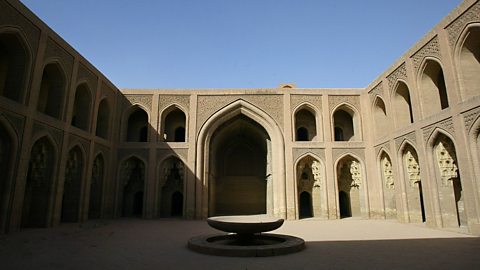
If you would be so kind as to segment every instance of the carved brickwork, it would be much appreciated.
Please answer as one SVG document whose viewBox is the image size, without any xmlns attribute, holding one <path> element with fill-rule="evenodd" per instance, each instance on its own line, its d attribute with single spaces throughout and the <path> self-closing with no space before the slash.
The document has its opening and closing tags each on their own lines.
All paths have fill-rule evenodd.
<svg viewBox="0 0 480 270">
<path fill-rule="evenodd" d="M 131 104 L 138 104 L 142 105 L 146 108 L 147 108 L 149 112 L 151 112 L 152 106 L 152 95 L 134 95 L 126 94 L 125 96 Z"/>
<path fill-rule="evenodd" d="M 322 178 L 323 166 L 319 161 L 314 158 L 310 156 L 305 156 L 297 165 L 296 171 L 297 173 L 297 190 L 299 194 L 305 191 L 311 193 L 313 188 L 323 189 L 323 176 Z"/>
<path fill-rule="evenodd" d="M 354 187 L 359 188 L 362 182 L 361 179 L 361 168 L 360 163 L 354 160 L 350 162 L 350 171 L 352 178 L 351 186 Z"/>
<path fill-rule="evenodd" d="M 32 62 L 33 63 L 37 53 L 40 37 L 41 30 L 35 26 L 35 25 L 9 5 L 6 1 L 0 1 L 0 9 L 2 12 L 2 16 L 0 16 L 0 32 L 4 26 L 9 26 L 14 25 L 19 26 L 24 33 L 24 35 L 26 38 L 33 57 Z"/>
<path fill-rule="evenodd" d="M 404 62 L 389 75 L 387 77 L 388 82 L 390 89 L 393 89 L 394 88 L 397 81 L 397 80 L 402 79 L 406 81 L 408 77 L 407 76 L 406 66 L 405 62 Z"/>
<path fill-rule="evenodd" d="M 380 144 L 376 146 L 375 147 L 375 152 L 377 156 L 381 152 L 379 151 L 385 150 L 389 150 L 390 148 L 390 144 L 389 142 L 385 142 L 385 143 Z"/>
<path fill-rule="evenodd" d="M 94 161 L 93 164 L 92 169 L 91 184 L 92 186 L 96 186 L 102 183 L 105 169 L 104 162 L 100 156 L 97 156 Z"/>
<path fill-rule="evenodd" d="M 45 50 L 44 61 L 47 61 L 52 58 L 54 59 L 58 59 L 63 65 L 64 70 L 66 77 L 66 81 L 69 82 L 70 80 L 73 68 L 74 57 L 61 46 L 51 38 L 48 38 L 47 43 L 47 45 Z"/>
<path fill-rule="evenodd" d="M 456 162 L 455 151 L 451 145 L 440 141 L 437 146 L 436 149 L 437 162 L 440 173 L 442 180 L 442 186 L 452 186 L 452 179 L 458 178 L 458 168 Z"/>
<path fill-rule="evenodd" d="M 457 41 L 460 35 L 466 26 L 468 24 L 474 22 L 480 22 L 480 2 L 478 2 L 468 9 L 461 15 L 450 24 L 446 28 L 448 34 L 449 44 L 453 49 Z"/>
<path fill-rule="evenodd" d="M 93 73 L 86 67 L 81 63 L 80 63 L 78 68 L 77 79 L 77 83 L 82 81 L 86 81 L 90 89 L 92 97 L 95 97 L 96 88 L 97 84 L 98 77 Z"/>
<path fill-rule="evenodd" d="M 123 176 L 123 183 L 125 187 L 129 184 L 139 183 L 143 183 L 145 179 L 145 164 L 141 161 L 135 158 L 130 158 L 122 163 L 121 176 Z"/>
<path fill-rule="evenodd" d="M 293 160 L 295 161 L 300 157 L 309 153 L 310 153 L 322 159 L 323 160 L 325 160 L 325 151 L 324 149 L 314 148 L 295 148 L 291 151 L 293 151 Z"/>
<path fill-rule="evenodd" d="M 414 144 L 418 143 L 416 141 L 416 136 L 415 132 L 412 132 L 400 137 L 397 137 L 395 140 L 395 142 L 397 150 L 398 151 L 402 144 L 405 140 L 407 140 L 411 143 Z"/>
<path fill-rule="evenodd" d="M 471 129 L 476 120 L 479 118 L 480 114 L 480 107 L 479 107 L 472 110 L 468 111 L 463 114 L 465 126 L 465 129 L 469 132 Z"/>
<path fill-rule="evenodd" d="M 389 158 L 386 156 L 385 155 L 381 161 L 382 165 L 382 169 L 385 186 L 385 188 L 390 189 L 394 189 L 394 179 L 391 161 L 390 162 Z"/>
<path fill-rule="evenodd" d="M 322 167 L 321 163 L 315 160 L 312 163 L 311 167 L 314 180 L 314 182 L 313 187 L 322 189 L 323 185 L 322 172 Z"/>
<path fill-rule="evenodd" d="M 46 140 L 40 140 L 33 145 L 31 152 L 29 164 L 29 173 L 27 181 L 32 182 L 33 186 L 38 187 L 46 186 L 48 183 L 48 178 L 51 177 L 50 172 L 51 174 L 53 164 L 52 163 L 52 159 L 53 155 L 51 147 L 48 145 Z"/>
<path fill-rule="evenodd" d="M 405 155 L 405 163 L 407 170 L 408 177 L 410 184 L 411 187 L 416 187 L 417 184 L 421 181 L 420 174 L 420 167 L 417 160 L 416 156 L 415 156 L 409 151 L 407 151 Z"/>
<path fill-rule="evenodd" d="M 369 91 L 369 94 L 373 101 L 373 97 L 374 99 L 376 95 L 383 96 L 383 83 L 382 81 L 379 83 Z"/>
<path fill-rule="evenodd" d="M 315 106 L 315 109 L 321 112 L 322 104 L 322 96 L 316 95 L 291 95 L 290 101 L 291 105 L 291 111 L 293 112 L 294 109 L 301 104 L 305 103 L 309 103 Z"/>
<path fill-rule="evenodd" d="M 80 181 L 81 181 L 81 177 L 83 168 L 83 161 L 81 155 L 77 147 L 73 149 L 68 152 L 68 158 L 66 163 L 65 174 L 65 185 L 66 185 Z"/>
<path fill-rule="evenodd" d="M 220 95 L 202 96 L 198 96 L 197 107 L 197 131 L 199 130 L 209 117 L 222 108 L 238 100 L 243 100 L 250 103 L 264 111 L 274 119 L 279 127 L 283 127 L 283 95 L 266 95 Z"/>
<path fill-rule="evenodd" d="M 451 118 L 447 118 L 447 119 L 441 121 L 428 126 L 424 128 L 423 127 L 423 131 L 424 141 L 427 142 L 430 136 L 435 128 L 440 128 L 448 132 L 453 136 L 455 135 L 455 132 L 452 119 Z"/>
<path fill-rule="evenodd" d="M 173 104 L 177 104 L 181 106 L 186 110 L 184 113 L 187 114 L 189 113 L 190 97 L 189 95 L 160 95 L 159 98 L 159 114 L 166 108 L 172 105 Z"/>
<path fill-rule="evenodd" d="M 425 57 L 431 56 L 436 58 L 441 59 L 438 38 L 437 36 L 436 36 L 432 39 L 425 45 L 412 56 L 413 62 L 413 63 L 415 70 L 418 70 L 420 65 Z"/>
<path fill-rule="evenodd" d="M 341 156 L 347 154 L 353 154 L 357 156 L 359 158 L 363 160 L 365 159 L 364 153 L 364 149 L 349 149 L 339 148 L 337 149 L 332 149 L 332 152 L 334 160 L 336 160 Z"/>
<path fill-rule="evenodd" d="M 335 95 L 328 96 L 328 98 L 329 108 L 331 112 L 337 105 L 344 103 L 347 103 L 355 107 L 355 109 L 359 111 L 358 112 L 362 111 L 360 109 L 360 97 L 355 95 L 345 96 Z"/>
</svg>

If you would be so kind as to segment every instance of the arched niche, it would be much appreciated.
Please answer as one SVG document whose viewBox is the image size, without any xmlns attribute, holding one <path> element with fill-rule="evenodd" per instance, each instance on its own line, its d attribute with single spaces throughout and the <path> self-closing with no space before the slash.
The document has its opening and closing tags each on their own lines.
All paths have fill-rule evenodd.
<svg viewBox="0 0 480 270">
<path fill-rule="evenodd" d="M 428 58 L 424 62 L 420 77 L 419 87 L 420 99 L 424 115 L 426 117 L 433 115 L 449 107 L 447 92 L 444 76 L 443 70 L 439 62 L 433 59 Z"/>
<path fill-rule="evenodd" d="M 162 113 L 163 133 L 163 140 L 167 142 L 186 142 L 186 116 L 184 112 L 177 106 L 173 105 L 167 109 Z"/>
<path fill-rule="evenodd" d="M 92 101 L 90 89 L 86 83 L 81 83 L 76 89 L 75 93 L 73 109 L 71 121 L 71 125 L 87 131 L 89 130 L 90 118 L 91 105 Z"/>
<path fill-rule="evenodd" d="M 398 81 L 394 90 L 393 99 L 393 108 L 395 113 L 393 114 L 395 118 L 396 127 L 401 128 L 405 127 L 413 123 L 413 115 L 411 102 L 410 93 L 408 86 L 403 81 Z"/>
<path fill-rule="evenodd" d="M 317 139 L 316 111 L 307 105 L 303 105 L 296 110 L 294 114 L 295 136 L 295 141 L 313 141 Z"/>
<path fill-rule="evenodd" d="M 130 112 L 127 119 L 126 140 L 128 142 L 148 142 L 148 115 L 141 107 L 135 106 Z"/>
<path fill-rule="evenodd" d="M 28 48 L 25 41 L 19 33 L 15 31 L 7 31 L 0 34 L 0 95 L 20 103 L 23 103 L 27 80 L 28 72 L 30 65 L 31 59 Z"/>
<path fill-rule="evenodd" d="M 452 227 L 467 226 L 467 221 L 464 193 L 462 186 L 461 175 L 458 166 L 458 161 L 454 143 L 449 137 L 439 130 L 435 130 L 435 131 L 431 138 L 429 145 L 434 163 L 437 188 L 443 224 L 446 227 Z"/>
<path fill-rule="evenodd" d="M 50 63 L 45 66 L 43 70 L 42 78 L 40 86 L 40 92 L 38 97 L 37 110 L 45 114 L 58 119 L 62 119 L 62 115 L 64 106 L 64 98 L 66 86 L 66 81 L 64 73 L 62 67 L 57 63 Z"/>
<path fill-rule="evenodd" d="M 121 201 L 122 217 L 143 217 L 144 201 L 144 195 L 145 175 L 146 171 L 145 162 L 138 158 L 134 156 L 132 156 L 121 163 L 120 172 L 121 180 Z"/>
<path fill-rule="evenodd" d="M 65 170 L 64 185 L 62 201 L 61 222 L 78 222 L 79 220 L 81 197 L 82 191 L 81 193 L 83 179 L 84 165 L 84 156 L 82 149 L 78 146 L 74 146 L 68 153 L 68 158 L 66 164 Z"/>
<path fill-rule="evenodd" d="M 298 200 L 297 205 L 298 218 L 319 217 L 327 217 L 326 194 L 325 182 L 324 179 L 325 175 L 323 163 L 316 157 L 310 154 L 307 154 L 299 159 L 296 163 L 296 191 Z"/>
<path fill-rule="evenodd" d="M 4 224 L 7 220 L 7 213 L 9 210 L 8 202 L 9 198 L 12 194 L 8 187 L 9 187 L 12 181 L 14 161 L 15 154 L 17 146 L 17 142 L 15 134 L 8 123 L 0 116 L 0 170 L 2 173 L 2 177 L 0 177 L 0 219 L 2 219 L 2 222 L 0 222 L 0 233 L 2 232 L 5 225 Z"/>
<path fill-rule="evenodd" d="M 99 104 L 98 109 L 96 127 L 96 136 L 106 139 L 110 138 L 109 137 L 109 133 L 110 113 L 110 107 L 107 98 L 103 98 Z"/>
<path fill-rule="evenodd" d="M 52 190 L 55 179 L 55 170 L 56 156 L 54 144 L 49 136 L 45 136 L 38 139 L 33 145 L 30 154 L 30 158 L 26 182 L 23 204 L 21 225 L 23 228 L 34 227 L 46 227 L 50 224 L 49 217 L 53 194 Z"/>
<path fill-rule="evenodd" d="M 465 29 L 460 39 L 456 49 L 456 61 L 459 75 L 462 97 L 463 101 L 476 96 L 479 96 L 480 90 L 480 24 L 476 23 L 471 25 Z"/>
<path fill-rule="evenodd" d="M 361 217 L 363 212 L 367 210 L 366 208 L 364 192 L 364 178 L 362 166 L 357 158 L 350 155 L 347 155 L 339 159 L 336 165 L 336 171 L 338 194 L 338 209 L 340 218 L 353 217 Z"/>
<path fill-rule="evenodd" d="M 375 127 L 375 133 L 377 138 L 385 136 L 390 131 L 389 128 L 390 123 L 388 118 L 387 116 L 386 107 L 384 101 L 380 97 L 376 97 L 374 103 L 373 112 Z"/>
<path fill-rule="evenodd" d="M 379 157 L 379 161 L 378 161 L 381 174 L 382 183 L 383 189 L 384 209 L 385 213 L 385 217 L 388 219 L 396 219 L 397 217 L 396 195 L 395 190 L 396 178 L 394 174 L 393 169 L 392 162 L 389 155 L 384 151 L 382 151 Z"/>
<path fill-rule="evenodd" d="M 356 141 L 361 140 L 360 120 L 358 114 L 350 105 L 343 104 L 338 107 L 334 110 L 333 117 L 333 135 L 334 141 Z"/>
<path fill-rule="evenodd" d="M 163 161 L 160 166 L 159 185 L 158 191 L 159 203 L 159 211 L 158 215 L 161 217 L 182 217 L 184 213 L 184 188 L 186 179 L 186 169 L 182 160 L 175 156 L 171 156 Z"/>
<path fill-rule="evenodd" d="M 420 175 L 421 169 L 417 153 L 413 146 L 408 143 L 404 142 L 401 148 L 401 158 L 406 194 L 406 202 L 409 221 L 413 223 L 419 223 L 426 222 L 426 217 L 425 204 L 424 200 L 422 183 L 421 174 Z"/>
<path fill-rule="evenodd" d="M 103 191 L 104 187 L 105 167 L 105 162 L 104 158 L 102 154 L 98 154 L 93 161 L 91 178 L 90 187 L 89 206 L 88 219 L 96 219 L 101 218 L 102 211 Z"/>
</svg>

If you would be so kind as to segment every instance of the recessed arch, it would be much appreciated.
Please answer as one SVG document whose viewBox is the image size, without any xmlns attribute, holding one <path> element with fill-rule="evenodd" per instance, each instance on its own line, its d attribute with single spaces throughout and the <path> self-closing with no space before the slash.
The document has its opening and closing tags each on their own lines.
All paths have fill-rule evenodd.
<svg viewBox="0 0 480 270">
<path fill-rule="evenodd" d="M 159 164 L 158 189 L 157 187 L 158 198 L 157 202 L 158 208 L 158 216 L 163 217 L 184 216 L 184 207 L 185 203 L 184 200 L 186 177 L 187 170 L 185 164 L 182 159 L 175 155 L 169 155 L 168 157 L 163 159 Z"/>
<path fill-rule="evenodd" d="M 283 136 L 276 122 L 267 114 L 253 105 L 240 99 L 219 110 L 206 120 L 205 124 L 201 125 L 197 143 L 197 154 L 196 175 L 200 178 L 199 185 L 196 186 L 197 210 L 196 217 L 207 217 L 209 213 L 209 197 L 210 189 L 209 185 L 210 179 L 209 167 L 210 161 L 210 145 L 213 135 L 218 128 L 225 123 L 240 115 L 254 122 L 265 130 L 271 141 L 266 144 L 272 146 L 267 150 L 273 154 L 267 154 L 267 172 L 271 172 L 265 176 L 267 184 L 267 213 L 281 217 L 286 217 L 285 185 L 284 166 L 284 151 Z M 269 156 L 275 156 L 276 158 L 269 161 Z"/>
<path fill-rule="evenodd" d="M 20 103 L 24 103 L 25 93 L 26 92 L 32 59 L 32 54 L 25 37 L 22 31 L 16 28 L 7 27 L 0 29 L 0 95 Z"/>
<path fill-rule="evenodd" d="M 161 128 L 163 136 L 163 140 L 167 142 L 186 142 L 187 134 L 186 135 L 187 127 L 187 115 L 184 110 L 180 105 L 176 104 L 172 104 L 172 105 L 168 107 L 161 112 Z"/>
<path fill-rule="evenodd" d="M 90 189 L 88 219 L 97 219 L 102 216 L 103 194 L 104 187 L 105 169 L 105 161 L 104 154 L 101 152 L 95 156 L 95 158 L 93 161 L 91 178 L 90 185 Z"/>
<path fill-rule="evenodd" d="M 126 122 L 125 138 L 127 142 L 148 142 L 149 124 L 149 118 L 148 114 L 141 106 L 137 105 L 133 105 L 128 111 L 126 115 L 126 119 L 125 124 Z"/>
<path fill-rule="evenodd" d="M 110 138 L 109 137 L 110 115 L 110 107 L 109 102 L 107 98 L 103 98 L 100 102 L 98 106 L 97 118 L 96 123 L 96 136 L 106 139 Z"/>
<path fill-rule="evenodd" d="M 377 138 L 385 136 L 389 131 L 389 128 L 390 122 L 387 116 L 387 112 L 385 103 L 383 100 L 380 96 L 376 96 L 374 101 L 373 104 L 373 112 L 375 129 L 375 133 Z"/>
<path fill-rule="evenodd" d="M 403 80 L 398 80 L 393 91 L 392 100 L 393 108 L 395 112 L 394 114 L 395 122 L 397 128 L 402 128 L 407 126 L 414 122 L 411 102 L 410 91 L 408 85 Z"/>
<path fill-rule="evenodd" d="M 342 103 L 336 107 L 333 111 L 332 116 L 332 129 L 334 141 L 357 141 L 362 140 L 360 115 L 356 109 L 351 105 L 347 103 Z"/>
<path fill-rule="evenodd" d="M 340 218 L 353 217 L 361 217 L 363 214 L 368 212 L 368 206 L 365 196 L 366 192 L 365 175 L 365 170 L 359 158 L 350 153 L 346 153 L 337 159 L 335 163 L 336 186 L 338 194 L 337 207 L 337 213 Z"/>
<path fill-rule="evenodd" d="M 382 186 L 383 194 L 383 202 L 386 219 L 397 219 L 397 213 L 396 194 L 395 190 L 396 180 L 396 176 L 393 169 L 393 164 L 389 154 L 385 149 L 381 149 L 381 150 L 378 156 L 377 163 L 380 170 L 380 176 Z"/>
<path fill-rule="evenodd" d="M 89 130 L 90 120 L 90 115 L 92 100 L 92 95 L 87 83 L 80 83 L 77 87 L 75 92 L 71 122 L 71 125 L 87 131 Z"/>
<path fill-rule="evenodd" d="M 32 227 L 46 227 L 50 225 L 51 211 L 53 202 L 52 197 L 53 192 L 56 181 L 55 173 L 56 169 L 57 155 L 55 144 L 50 135 L 44 135 L 38 138 L 32 146 L 30 154 L 30 158 L 23 201 L 21 227 L 25 228 Z"/>
<path fill-rule="evenodd" d="M 147 162 L 135 155 L 131 155 L 121 161 L 119 170 L 120 180 L 120 199 L 121 203 L 119 204 L 121 211 L 121 216 L 128 217 L 142 217 L 144 213 L 144 196 L 146 173 L 147 173 L 146 166 Z"/>
<path fill-rule="evenodd" d="M 455 51 L 455 58 L 458 76 L 460 84 L 462 99 L 467 100 L 478 95 L 480 91 L 480 68 L 480 23 L 473 23 L 466 26 L 459 38 L 456 44 Z"/>
<path fill-rule="evenodd" d="M 296 160 L 294 164 L 295 166 L 295 175 L 297 206 L 297 218 L 318 217 L 324 218 L 328 217 L 326 188 L 325 183 L 325 167 L 323 162 L 319 157 L 312 153 L 305 153 Z"/>
<path fill-rule="evenodd" d="M 50 116 L 61 120 L 63 112 L 66 88 L 66 76 L 63 68 L 59 61 L 54 61 L 45 65 L 43 69 L 42 77 L 40 85 L 40 90 L 37 103 L 37 109 L 38 111 Z"/>
<path fill-rule="evenodd" d="M 61 222 L 78 222 L 80 217 L 81 190 L 82 188 L 85 165 L 85 152 L 81 146 L 79 144 L 72 146 L 69 151 L 65 169 L 64 185 L 63 192 L 62 201 Z"/>
<path fill-rule="evenodd" d="M 293 117 L 293 121 L 295 130 L 294 133 L 294 137 L 295 141 L 317 141 L 320 135 L 318 131 L 318 119 L 319 115 L 316 110 L 314 106 L 306 102 L 301 104 L 294 109 Z"/>
<path fill-rule="evenodd" d="M 434 58 L 428 57 L 425 58 L 420 70 L 419 77 L 419 90 L 421 105 L 424 117 L 427 117 L 435 114 L 449 107 L 449 103 L 442 65 L 440 64 L 439 60 Z"/>
<path fill-rule="evenodd" d="M 9 121 L 4 116 L 0 114 L 0 171 L 4 172 L 0 180 L 0 221 L 0 233 L 7 229 L 7 218 L 10 211 L 9 203 L 13 195 L 11 187 L 13 186 L 15 172 L 13 168 L 15 167 L 18 145 L 18 137 L 17 133 Z"/>
</svg>

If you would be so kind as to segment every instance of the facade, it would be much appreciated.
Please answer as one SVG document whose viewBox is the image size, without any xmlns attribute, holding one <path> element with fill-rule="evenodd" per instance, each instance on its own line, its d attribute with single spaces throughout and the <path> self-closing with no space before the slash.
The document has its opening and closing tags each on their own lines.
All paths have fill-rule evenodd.
<svg viewBox="0 0 480 270">
<path fill-rule="evenodd" d="M 270 89 L 166 90 L 119 89 L 17 0 L 0 0 L 0 232 L 6 232 L 28 227 L 49 227 L 64 222 L 83 222 L 89 219 L 127 217 L 157 218 L 175 216 L 200 219 L 215 215 L 266 213 L 289 219 L 312 217 L 326 219 L 353 217 L 396 220 L 406 223 L 425 223 L 431 227 L 456 229 L 480 236 L 480 1 L 466 0 L 365 89 L 303 89 L 289 83 Z"/>
</svg>

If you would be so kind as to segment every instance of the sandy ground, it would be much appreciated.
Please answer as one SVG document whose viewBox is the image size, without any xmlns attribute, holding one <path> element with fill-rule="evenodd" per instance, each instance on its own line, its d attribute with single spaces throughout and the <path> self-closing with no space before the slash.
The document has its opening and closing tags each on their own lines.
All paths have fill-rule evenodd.
<svg viewBox="0 0 480 270">
<path fill-rule="evenodd" d="M 358 220 L 352 219 L 325 221 L 313 220 L 289 221 L 273 233 L 288 234 L 304 238 L 308 247 L 302 252 L 276 257 L 246 258 L 219 257 L 194 253 L 186 248 L 187 240 L 195 235 L 218 233 L 203 221 L 189 221 L 169 219 L 148 220 L 122 219 L 114 220 L 91 221 L 82 225 L 74 224 L 65 224 L 55 228 L 41 229 L 30 229 L 7 235 L 0 236 L 0 269 L 88 269 L 241 269 L 417 269 L 480 269 L 480 238 L 459 233 L 429 229 L 422 225 L 412 225 L 400 224 L 392 221 Z"/>
</svg>

